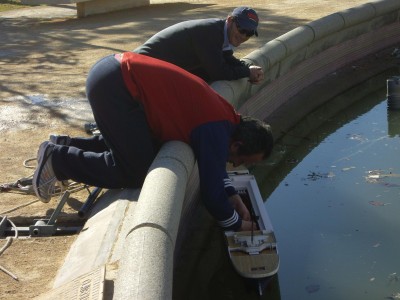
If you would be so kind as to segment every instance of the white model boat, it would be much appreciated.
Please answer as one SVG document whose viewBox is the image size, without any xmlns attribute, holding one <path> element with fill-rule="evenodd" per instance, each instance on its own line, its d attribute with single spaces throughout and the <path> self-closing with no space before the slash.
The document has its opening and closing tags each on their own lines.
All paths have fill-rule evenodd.
<svg viewBox="0 0 400 300">
<path fill-rule="evenodd" d="M 278 272 L 279 266 L 279 258 L 276 240 L 273 229 L 254 176 L 249 174 L 246 170 L 242 172 L 230 172 L 229 175 L 234 186 L 252 215 L 252 218 L 257 225 L 257 230 L 236 232 L 234 231 L 226 231 L 225 236 L 228 247 L 229 256 L 235 269 L 241 276 L 256 281 L 260 296 L 270 278 Z"/>
</svg>

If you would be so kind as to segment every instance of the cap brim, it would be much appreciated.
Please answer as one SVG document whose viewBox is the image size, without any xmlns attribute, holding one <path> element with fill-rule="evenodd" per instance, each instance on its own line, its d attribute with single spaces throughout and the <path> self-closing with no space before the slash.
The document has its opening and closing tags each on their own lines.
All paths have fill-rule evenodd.
<svg viewBox="0 0 400 300">
<path fill-rule="evenodd" d="M 249 20 L 241 18 L 238 18 L 238 24 L 241 29 L 249 30 L 250 31 L 254 31 L 255 35 L 258 36 L 257 27 L 254 23 Z"/>
</svg>

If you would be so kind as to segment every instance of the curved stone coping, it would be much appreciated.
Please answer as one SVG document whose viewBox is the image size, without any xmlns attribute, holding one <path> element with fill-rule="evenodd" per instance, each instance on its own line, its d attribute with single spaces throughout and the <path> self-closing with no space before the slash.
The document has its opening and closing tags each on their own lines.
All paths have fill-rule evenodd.
<svg viewBox="0 0 400 300">
<path fill-rule="evenodd" d="M 172 299 L 173 254 L 188 180 L 194 165 L 194 156 L 190 146 L 181 142 L 170 142 L 162 148 L 150 169 L 142 188 L 136 208 L 131 220 L 130 228 L 124 242 L 123 250 L 119 264 L 119 273 L 116 281 L 114 299 Z"/>
</svg>

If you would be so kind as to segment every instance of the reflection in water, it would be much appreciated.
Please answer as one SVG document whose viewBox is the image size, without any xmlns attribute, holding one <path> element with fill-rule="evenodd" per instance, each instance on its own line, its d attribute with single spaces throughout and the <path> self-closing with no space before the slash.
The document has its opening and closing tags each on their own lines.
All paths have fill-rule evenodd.
<svg viewBox="0 0 400 300">
<path fill-rule="evenodd" d="M 400 135 L 400 110 L 392 110 L 388 109 L 387 113 L 388 125 L 388 133 L 389 137 L 399 137 Z"/>
<path fill-rule="evenodd" d="M 387 94 L 388 100 L 387 98 L 388 116 L 388 133 L 390 137 L 400 136 L 400 76 L 393 76 L 387 80 Z"/>
<path fill-rule="evenodd" d="M 400 108 L 400 76 L 392 76 L 391 78 L 387 79 L 387 99 L 388 109 L 391 110 L 399 110 Z"/>
<path fill-rule="evenodd" d="M 375 91 L 368 90 L 368 96 L 359 97 L 359 101 L 333 116 L 329 111 L 335 104 L 336 99 L 312 114 L 278 142 L 273 159 L 251 171 L 256 175 L 263 194 L 267 200 L 266 204 L 279 241 L 281 265 L 278 273 L 281 299 L 322 299 L 326 300 L 349 299 L 400 299 L 400 238 L 400 162 L 398 158 L 400 147 L 400 115 L 398 111 L 388 111 L 385 96 L 386 90 L 382 79 L 382 87 Z M 342 102 L 348 97 L 354 100 L 355 94 L 350 91 L 338 101 Z M 358 92 L 364 87 L 357 87 Z"/>
</svg>

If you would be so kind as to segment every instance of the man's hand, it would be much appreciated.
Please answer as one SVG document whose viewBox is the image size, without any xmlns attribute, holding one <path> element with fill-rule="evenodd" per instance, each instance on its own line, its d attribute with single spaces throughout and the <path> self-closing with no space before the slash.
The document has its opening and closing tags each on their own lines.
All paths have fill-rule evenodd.
<svg viewBox="0 0 400 300">
<path fill-rule="evenodd" d="M 239 230 L 240 231 L 246 231 L 257 230 L 257 224 L 254 222 L 242 220 L 242 224 Z"/>
<path fill-rule="evenodd" d="M 249 82 L 253 84 L 259 84 L 264 78 L 264 73 L 261 67 L 257 66 L 251 66 L 249 67 L 250 71 Z"/>
<path fill-rule="evenodd" d="M 249 212 L 247 208 L 243 202 L 241 198 L 238 194 L 236 194 L 231 196 L 230 195 L 229 199 L 233 207 L 243 220 L 250 221 L 251 219 L 251 217 Z"/>
<path fill-rule="evenodd" d="M 256 223 L 251 221 L 251 217 L 250 213 L 240 197 L 240 195 L 236 194 L 231 196 L 230 195 L 229 199 L 234 208 L 241 217 L 242 219 L 242 223 L 240 228 L 239 231 L 246 231 L 257 230 L 257 225 Z"/>
</svg>

